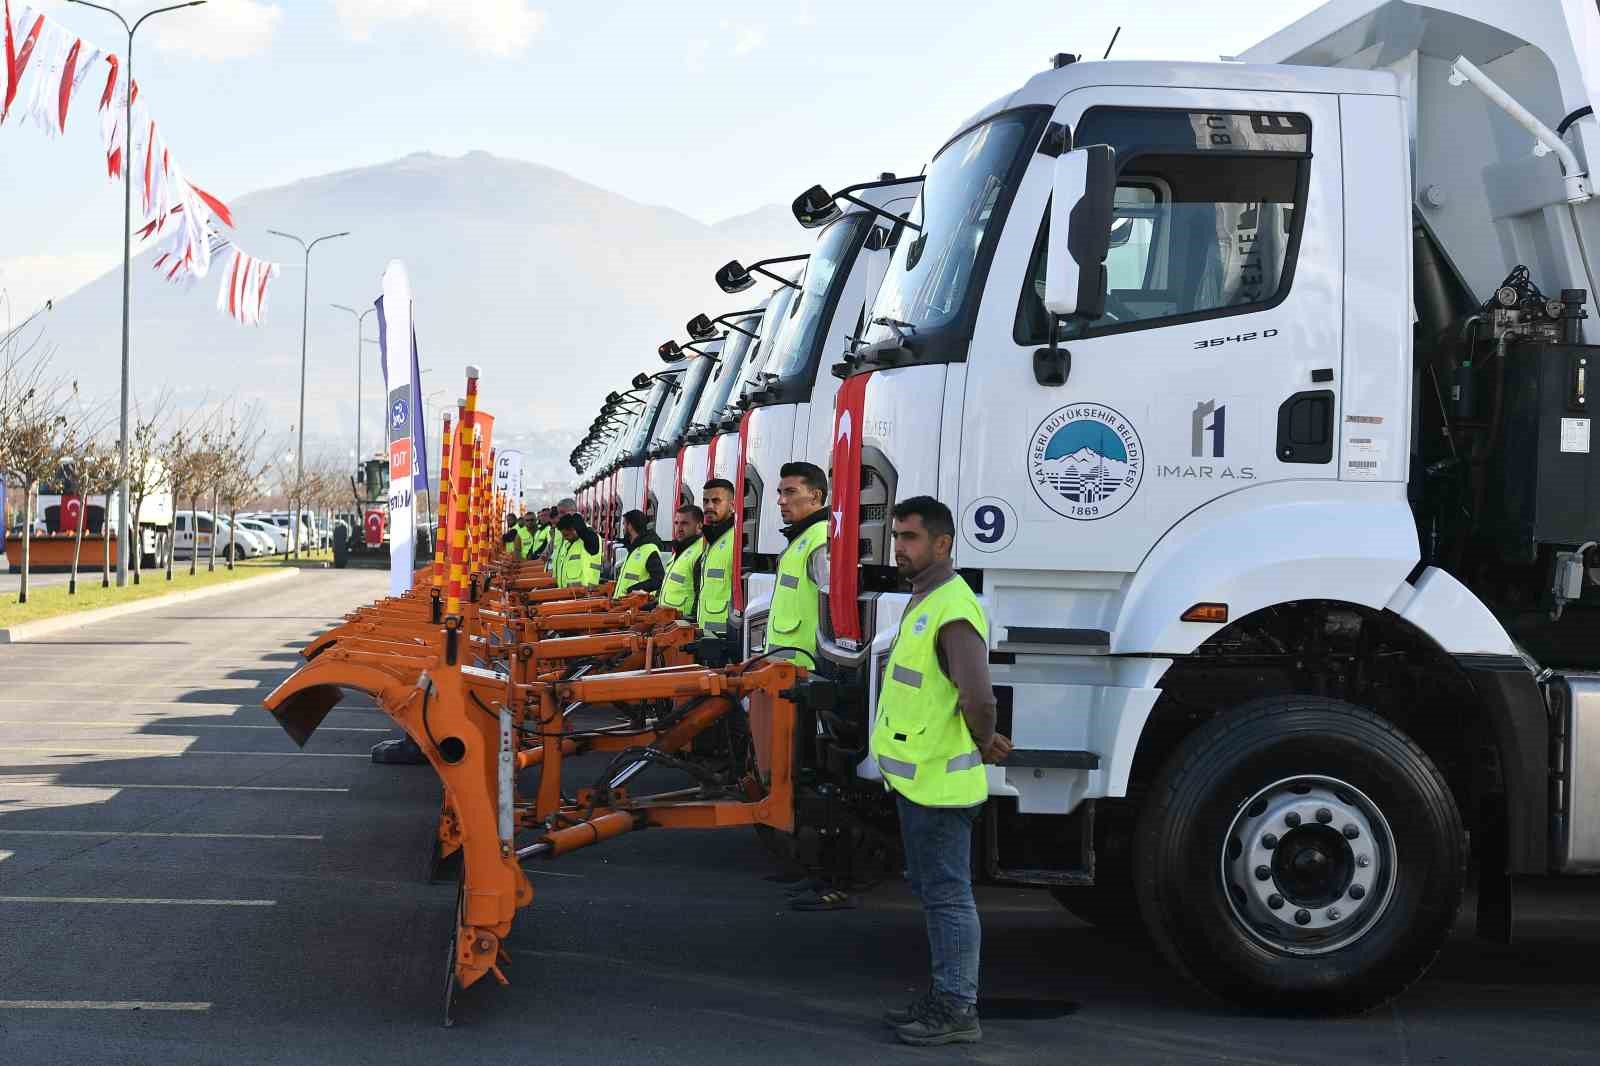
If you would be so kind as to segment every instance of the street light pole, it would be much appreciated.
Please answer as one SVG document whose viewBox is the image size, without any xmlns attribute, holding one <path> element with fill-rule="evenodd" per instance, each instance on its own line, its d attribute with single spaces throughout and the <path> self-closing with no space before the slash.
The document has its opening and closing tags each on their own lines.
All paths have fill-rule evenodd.
<svg viewBox="0 0 1600 1066">
<path fill-rule="evenodd" d="M 129 540 L 130 382 L 131 217 L 132 127 L 133 42 L 135 33 L 144 22 L 156 15 L 184 8 L 202 6 L 207 0 L 195 0 L 152 10 L 139 18 L 130 26 L 120 13 L 111 8 L 83 0 L 68 0 L 73 3 L 105 12 L 114 16 L 126 31 L 127 43 L 123 89 L 124 113 L 122 170 L 124 175 L 124 239 L 120 417 L 120 473 L 118 487 L 118 542 L 117 587 L 125 587 L 131 549 Z"/>
<path fill-rule="evenodd" d="M 268 230 L 269 234 L 293 240 L 302 247 L 304 254 L 301 369 L 299 402 L 298 435 L 296 454 L 295 505 L 296 509 L 291 518 L 291 535 L 294 541 L 294 554 L 298 556 L 300 522 L 299 497 L 303 487 L 303 475 L 306 368 L 309 297 L 309 267 L 311 252 L 317 244 L 323 241 L 348 236 L 349 231 L 327 234 L 316 238 L 308 243 L 298 236 L 277 230 Z"/>
<path fill-rule="evenodd" d="M 373 313 L 377 308 L 371 308 L 359 313 L 354 309 L 345 305 L 331 304 L 333 308 L 350 313 L 357 318 L 358 325 L 356 408 L 355 458 L 358 470 L 362 469 L 363 455 L 360 445 L 362 424 L 361 412 L 362 406 L 362 361 L 364 357 L 364 340 L 362 331 L 366 316 Z"/>
</svg>

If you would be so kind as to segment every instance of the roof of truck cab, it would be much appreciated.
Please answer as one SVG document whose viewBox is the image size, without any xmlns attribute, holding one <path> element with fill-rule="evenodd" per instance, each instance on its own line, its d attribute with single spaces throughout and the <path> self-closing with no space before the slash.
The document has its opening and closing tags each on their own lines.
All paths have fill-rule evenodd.
<svg viewBox="0 0 1600 1066">
<path fill-rule="evenodd" d="M 965 121 L 957 130 L 961 132 L 997 113 L 1026 106 L 1054 105 L 1068 92 L 1094 86 L 1130 86 L 1168 88 L 1206 88 L 1254 91 L 1308 92 L 1400 96 L 1399 78 L 1387 72 L 1276 65 L 1211 62 L 1083 61 L 1033 75 L 1019 90 L 997 99 Z"/>
</svg>

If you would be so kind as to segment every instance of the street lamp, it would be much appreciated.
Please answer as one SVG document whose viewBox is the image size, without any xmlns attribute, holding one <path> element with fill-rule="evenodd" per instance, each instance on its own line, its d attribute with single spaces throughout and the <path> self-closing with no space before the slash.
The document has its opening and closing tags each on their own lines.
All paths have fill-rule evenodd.
<svg viewBox="0 0 1600 1066">
<path fill-rule="evenodd" d="M 354 309 L 345 305 L 331 304 L 331 307 L 350 313 L 357 318 L 358 326 L 356 403 L 356 423 L 355 446 L 356 463 L 359 468 L 362 461 L 361 439 L 362 371 L 363 349 L 364 339 L 362 333 L 365 318 L 376 310 L 375 306 L 359 313 Z"/>
<path fill-rule="evenodd" d="M 126 586 L 129 554 L 130 448 L 129 424 L 130 410 L 129 384 L 130 380 L 129 346 L 130 334 L 131 257 L 132 126 L 131 121 L 134 35 L 144 22 L 156 15 L 184 8 L 202 6 L 207 0 L 196 0 L 151 10 L 130 25 L 120 13 L 111 8 L 84 0 L 68 0 L 73 3 L 105 12 L 114 16 L 126 31 L 127 43 L 123 89 L 124 111 L 124 147 L 123 158 L 124 188 L 124 242 L 120 417 L 120 454 L 117 586 Z"/>
<path fill-rule="evenodd" d="M 293 240 L 302 247 L 304 254 L 304 272 L 302 322 L 302 354 L 300 383 L 298 431 L 295 490 L 297 508 L 299 503 L 298 494 L 302 491 L 303 473 L 307 333 L 309 298 L 309 266 L 311 252 L 317 244 L 323 241 L 348 236 L 348 231 L 323 235 L 314 239 L 308 243 L 296 235 L 269 229 L 269 234 Z M 291 527 L 295 542 L 294 552 L 298 554 L 299 513 L 296 509 Z"/>
</svg>

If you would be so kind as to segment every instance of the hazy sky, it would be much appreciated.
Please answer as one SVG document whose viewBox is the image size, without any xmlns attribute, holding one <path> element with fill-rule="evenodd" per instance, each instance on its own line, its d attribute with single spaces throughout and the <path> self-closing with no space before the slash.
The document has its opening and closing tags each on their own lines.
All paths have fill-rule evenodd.
<svg viewBox="0 0 1600 1066">
<path fill-rule="evenodd" d="M 1184 4 L 1144 0 L 1098 5 L 1022 0 L 983 3 L 898 0 L 820 0 L 765 3 L 524 0 L 212 0 L 209 6 L 157 16 L 140 31 L 134 67 L 153 115 L 190 180 L 225 198 L 337 169 L 376 163 L 423 149 L 453 156 L 474 149 L 545 163 L 640 201 L 663 204 L 710 222 L 791 198 L 813 182 L 839 186 L 886 170 L 913 174 L 969 113 L 1020 84 L 1059 50 L 1100 55 L 1120 22 L 1116 58 L 1214 58 L 1239 51 L 1317 6 L 1305 0 L 1209 0 Z M 98 118 L 85 94 L 64 138 L 52 140 L 12 118 L 0 131 L 0 283 L 22 307 L 60 295 L 120 260 L 120 189 L 104 177 Z M 110 16 L 53 0 L 42 5 L 54 18 L 106 48 L 122 52 L 121 30 Z M 121 9 L 135 15 L 161 5 L 152 0 L 123 0 Z"/>
</svg>

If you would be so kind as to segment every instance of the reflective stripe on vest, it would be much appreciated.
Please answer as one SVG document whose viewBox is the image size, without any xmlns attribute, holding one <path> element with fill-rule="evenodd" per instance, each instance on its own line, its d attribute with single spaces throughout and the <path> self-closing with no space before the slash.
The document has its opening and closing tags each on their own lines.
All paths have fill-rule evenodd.
<svg viewBox="0 0 1600 1066">
<path fill-rule="evenodd" d="M 628 594 L 634 587 L 648 578 L 648 559 L 661 555 L 660 546 L 652 542 L 646 542 L 630 551 L 617 579 L 613 595 L 613 599 L 619 599 Z"/>
<path fill-rule="evenodd" d="M 735 542 L 734 532 L 731 528 L 705 550 L 703 579 L 696 615 L 697 622 L 703 627 L 714 625 L 720 627 L 728 622 L 732 599 L 732 581 L 730 575 Z"/>
<path fill-rule="evenodd" d="M 817 521 L 805 529 L 788 545 L 778 561 L 778 580 L 773 592 L 767 631 L 768 650 L 787 647 L 803 653 L 802 666 L 815 667 L 819 613 L 819 589 L 810 577 L 810 561 L 814 551 L 827 548 L 828 526 L 827 521 Z"/>
<path fill-rule="evenodd" d="M 967 621 L 987 641 L 988 627 L 981 605 L 964 580 L 957 575 L 934 590 L 902 619 L 881 683 L 870 746 L 888 787 L 912 802 L 929 807 L 965 807 L 983 803 L 988 793 L 986 769 L 959 709 L 959 691 L 939 665 L 937 640 L 941 628 L 952 621 Z"/>
<path fill-rule="evenodd" d="M 599 552 L 592 553 L 588 551 L 581 538 L 568 543 L 565 550 L 562 554 L 558 582 L 561 587 L 568 587 L 582 585 L 596 585 L 600 583 L 602 558 Z"/>
<path fill-rule="evenodd" d="M 675 554 L 668 566 L 659 600 L 662 605 L 686 614 L 696 605 L 696 595 L 694 570 L 705 549 L 704 540 L 696 539 L 691 546 Z"/>
</svg>

